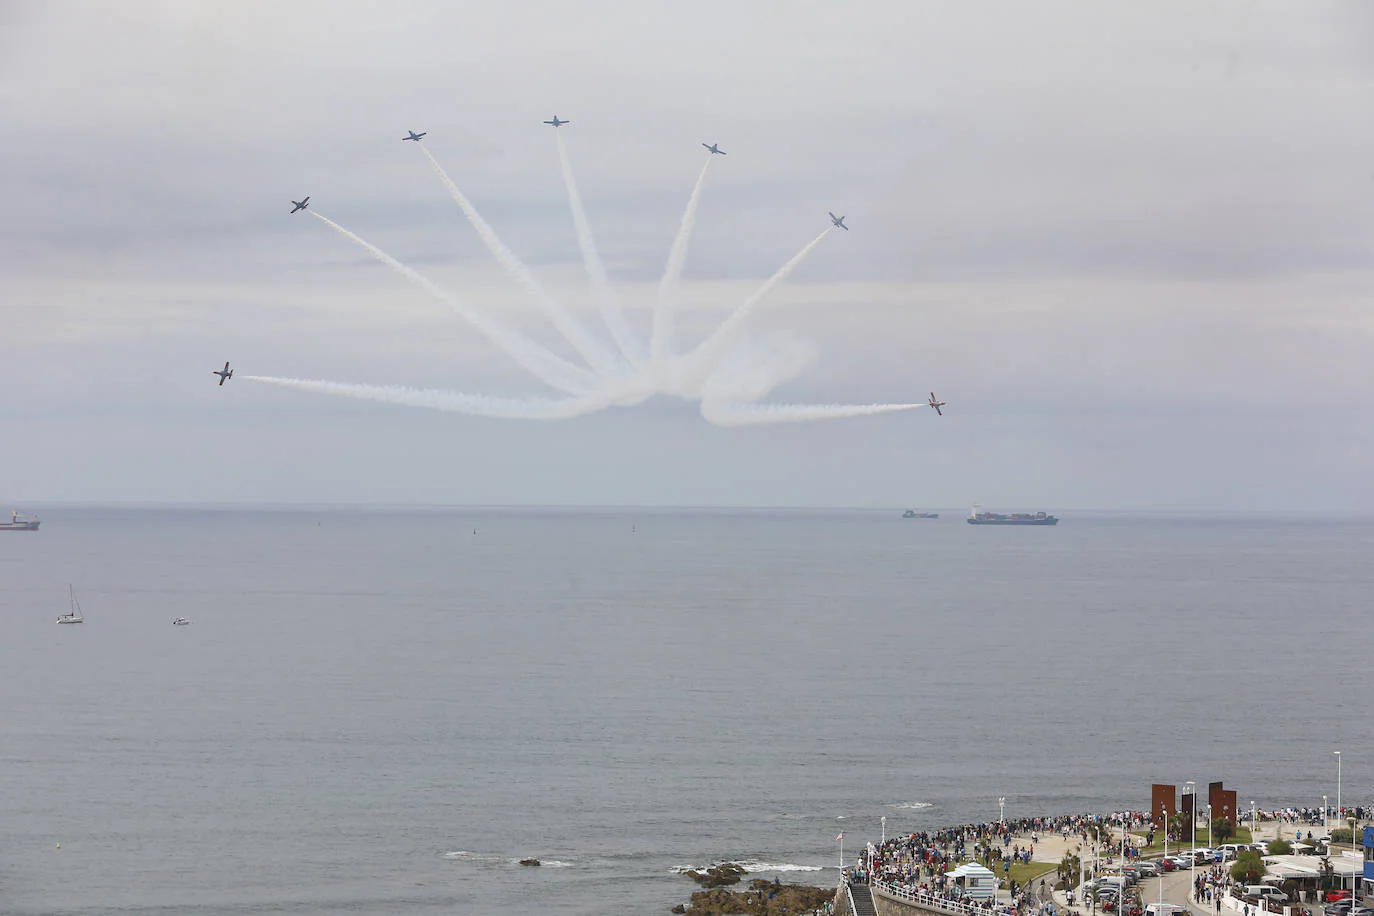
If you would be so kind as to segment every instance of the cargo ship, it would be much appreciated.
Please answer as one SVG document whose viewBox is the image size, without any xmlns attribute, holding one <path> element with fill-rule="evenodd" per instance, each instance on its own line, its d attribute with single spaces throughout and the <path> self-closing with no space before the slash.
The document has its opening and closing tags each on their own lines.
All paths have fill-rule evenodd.
<svg viewBox="0 0 1374 916">
<path fill-rule="evenodd" d="M 22 515 L 16 511 L 12 511 L 11 522 L 0 522 L 0 531 L 35 531 L 39 529 L 40 521 L 36 516 L 28 515 Z"/>
<path fill-rule="evenodd" d="M 974 506 L 967 520 L 969 525 L 1017 525 L 1050 526 L 1057 525 L 1059 519 L 1042 511 L 1035 513 L 1018 513 L 1004 514 L 980 511 L 979 506 Z"/>
<path fill-rule="evenodd" d="M 939 513 L 929 512 L 919 512 L 909 509 L 903 513 L 902 518 L 935 519 L 939 517 Z"/>
</svg>

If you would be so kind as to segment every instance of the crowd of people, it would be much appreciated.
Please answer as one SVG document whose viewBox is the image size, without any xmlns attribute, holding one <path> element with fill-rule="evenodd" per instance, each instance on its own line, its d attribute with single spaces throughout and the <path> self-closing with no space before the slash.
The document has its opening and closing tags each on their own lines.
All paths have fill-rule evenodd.
<svg viewBox="0 0 1374 916">
<path fill-rule="evenodd" d="M 1020 887 L 1009 876 L 1011 863 L 1030 863 L 1042 835 L 1060 834 L 1066 841 L 1075 836 L 1089 843 L 1101 834 L 1136 829 L 1145 823 L 1146 814 L 1136 811 L 1124 811 L 1108 815 L 1092 814 L 1032 817 L 963 825 L 897 836 L 863 850 L 850 874 L 852 880 L 883 885 L 898 893 L 921 894 L 939 900 L 962 903 L 989 910 L 1004 909 L 1009 913 L 1023 913 L 1048 909 L 1046 916 L 1054 913 L 1044 879 L 1032 887 Z M 978 862 L 1003 880 L 1015 903 L 1001 908 L 992 897 L 974 894 L 947 873 L 966 862 Z"/>
</svg>

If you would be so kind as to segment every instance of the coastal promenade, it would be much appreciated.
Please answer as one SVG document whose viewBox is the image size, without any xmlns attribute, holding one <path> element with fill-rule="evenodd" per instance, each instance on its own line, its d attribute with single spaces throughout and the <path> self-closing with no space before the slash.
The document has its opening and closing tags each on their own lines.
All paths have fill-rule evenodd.
<svg viewBox="0 0 1374 916">
<path fill-rule="evenodd" d="M 847 892 L 843 879 L 836 896 L 836 913 L 840 916 L 991 916 L 1000 912 L 1016 912 L 1016 902 L 1009 890 L 1000 887 L 991 906 L 967 903 L 875 879 L 872 885 L 860 883 Z M 1067 892 L 1053 888 L 1057 876 L 1054 868 L 1069 854 L 1082 855 L 1089 874 L 1093 863 L 1091 847 L 1083 842 L 1082 833 L 1012 833 L 1012 842 L 1024 849 L 1029 846 L 1031 862 L 1045 866 L 1047 872 L 1030 880 L 1022 890 L 1030 893 L 1029 899 L 1023 899 L 1021 913 L 1046 914 L 1052 905 L 1055 916 L 1096 916 L 1103 911 L 1082 904 L 1082 891 L 1075 887 L 1074 905 L 1070 905 Z M 1163 873 L 1162 877 L 1142 879 L 1138 886 L 1142 904 L 1161 903 L 1177 905 L 1193 916 L 1210 916 L 1233 912 L 1226 901 L 1199 904 L 1192 899 L 1193 880 L 1199 875 L 1208 873 L 1206 868 Z M 1292 839 L 1302 825 L 1269 820 L 1257 824 L 1253 834 L 1253 842 L 1268 842 L 1281 836 Z M 1104 842 L 1098 863 L 1099 871 L 1109 872 L 1120 864 L 1119 848 Z M 1143 838 L 1128 833 L 1128 842 L 1138 847 L 1143 843 Z M 1108 865 L 1107 848 L 1117 853 Z M 1156 858 L 1163 851 L 1155 851 L 1145 858 Z M 1181 852 L 1190 844 L 1170 848 Z"/>
</svg>

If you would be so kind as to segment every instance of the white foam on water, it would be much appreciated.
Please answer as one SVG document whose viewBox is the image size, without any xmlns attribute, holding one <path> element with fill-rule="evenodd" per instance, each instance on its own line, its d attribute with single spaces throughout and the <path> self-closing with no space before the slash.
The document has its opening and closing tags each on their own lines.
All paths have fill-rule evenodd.
<svg viewBox="0 0 1374 916">
<path fill-rule="evenodd" d="M 724 862 L 717 862 L 710 865 L 697 865 L 675 866 L 669 870 L 674 874 L 684 874 L 688 872 L 704 873 L 711 868 L 723 865 L 734 865 L 740 867 L 747 873 L 776 872 L 806 872 L 819 871 L 828 866 L 813 865 L 804 865 L 788 863 L 770 863 L 758 861 L 743 861 L 729 860 Z"/>
<path fill-rule="evenodd" d="M 770 872 L 807 872 L 820 871 L 824 866 L 801 865 L 788 863 L 776 864 L 761 862 L 741 862 L 737 863 L 749 873 Z"/>
<path fill-rule="evenodd" d="M 934 807 L 934 803 L 922 802 L 913 802 L 909 803 L 904 803 L 890 804 L 885 807 L 900 809 L 914 810 Z"/>
</svg>

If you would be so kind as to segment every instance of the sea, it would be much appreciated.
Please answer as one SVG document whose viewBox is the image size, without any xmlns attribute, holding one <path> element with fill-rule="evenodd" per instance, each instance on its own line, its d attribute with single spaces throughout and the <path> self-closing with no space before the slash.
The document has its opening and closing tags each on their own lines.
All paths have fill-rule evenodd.
<svg viewBox="0 0 1374 916">
<path fill-rule="evenodd" d="M 665 914 L 697 888 L 682 870 L 728 859 L 765 878 L 834 886 L 839 862 L 881 836 L 1005 816 L 1145 809 L 1152 783 L 1224 782 L 1247 808 L 1335 803 L 1339 780 L 1345 803 L 1374 801 L 1369 668 L 1374 642 L 1374 519 L 1298 516 L 1066 512 L 1059 527 L 969 527 L 958 509 L 933 520 L 901 519 L 899 511 L 381 508 L 34 508 L 44 517 L 41 532 L 0 534 L 0 914 Z M 86 617 L 82 626 L 56 626 L 71 585 Z"/>
</svg>

